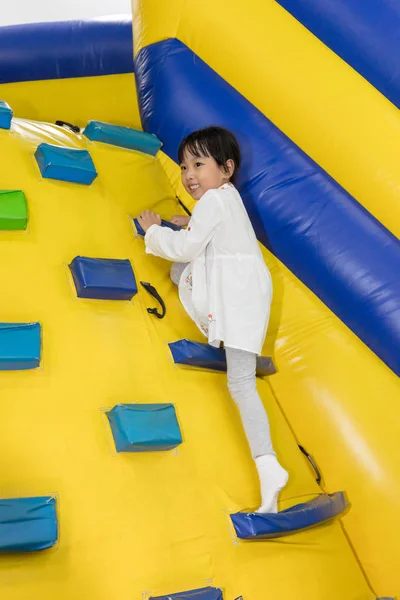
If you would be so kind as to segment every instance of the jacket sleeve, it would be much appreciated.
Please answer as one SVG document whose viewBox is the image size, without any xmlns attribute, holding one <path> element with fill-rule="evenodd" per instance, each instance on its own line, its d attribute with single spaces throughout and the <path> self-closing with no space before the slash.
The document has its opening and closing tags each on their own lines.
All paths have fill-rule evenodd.
<svg viewBox="0 0 400 600">
<path fill-rule="evenodd" d="M 146 252 L 163 258 L 171 261 L 180 262 L 191 262 L 203 252 L 211 239 L 215 230 L 222 221 L 222 211 L 217 193 L 213 190 L 209 190 L 197 203 L 194 210 L 188 226 L 186 230 L 174 231 L 166 227 L 162 227 L 157 225 L 152 225 L 147 231 L 145 236 Z"/>
</svg>

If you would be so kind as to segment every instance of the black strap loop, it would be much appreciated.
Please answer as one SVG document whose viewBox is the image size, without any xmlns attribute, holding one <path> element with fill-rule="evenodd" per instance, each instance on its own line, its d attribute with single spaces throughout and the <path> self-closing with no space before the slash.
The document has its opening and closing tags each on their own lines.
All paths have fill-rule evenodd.
<svg viewBox="0 0 400 600">
<path fill-rule="evenodd" d="M 160 296 L 155 288 L 150 283 L 141 281 L 140 284 L 146 289 L 148 293 L 156 299 L 160 304 L 162 309 L 162 313 L 160 314 L 157 308 L 147 308 L 147 310 L 150 314 L 154 314 L 157 318 L 161 319 L 165 317 L 166 311 L 166 307 L 164 302 Z"/>
<path fill-rule="evenodd" d="M 318 485 L 320 485 L 322 477 L 319 469 L 313 458 L 306 450 L 303 446 L 299 445 L 298 446 L 302 453 L 306 456 L 313 468 L 316 474 L 316 481 Z"/>
<path fill-rule="evenodd" d="M 80 133 L 80 129 L 79 126 L 74 125 L 68 122 L 62 120 L 58 120 L 54 123 L 58 126 L 66 126 L 70 129 L 75 133 Z"/>
<path fill-rule="evenodd" d="M 188 216 L 192 216 L 192 214 L 191 212 L 184 204 L 179 198 L 180 197 L 176 196 L 177 201 L 187 214 Z"/>
</svg>

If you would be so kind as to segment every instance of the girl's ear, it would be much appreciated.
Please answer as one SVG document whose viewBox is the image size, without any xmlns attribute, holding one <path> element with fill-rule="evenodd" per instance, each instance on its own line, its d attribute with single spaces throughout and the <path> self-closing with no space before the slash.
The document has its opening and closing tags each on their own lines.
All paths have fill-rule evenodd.
<svg viewBox="0 0 400 600">
<path fill-rule="evenodd" d="M 228 159 L 225 164 L 225 172 L 230 180 L 231 176 L 232 177 L 235 170 L 235 164 L 233 160 L 232 159 Z"/>
</svg>

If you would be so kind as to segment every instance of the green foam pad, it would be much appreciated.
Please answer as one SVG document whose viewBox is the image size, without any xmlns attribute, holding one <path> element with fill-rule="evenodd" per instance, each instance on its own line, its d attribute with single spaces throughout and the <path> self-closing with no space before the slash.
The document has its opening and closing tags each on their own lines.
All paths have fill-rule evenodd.
<svg viewBox="0 0 400 600">
<path fill-rule="evenodd" d="M 27 228 L 28 216 L 27 203 L 24 192 L 20 190 L 0 190 L 0 230 L 23 230 Z"/>
</svg>

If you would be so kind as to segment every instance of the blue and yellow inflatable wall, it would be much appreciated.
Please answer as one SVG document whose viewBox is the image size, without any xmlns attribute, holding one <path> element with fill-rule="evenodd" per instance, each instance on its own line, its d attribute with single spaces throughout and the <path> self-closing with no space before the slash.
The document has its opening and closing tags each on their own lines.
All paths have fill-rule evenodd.
<svg viewBox="0 0 400 600">
<path fill-rule="evenodd" d="M 0 40 L 0 96 L 14 111 L 10 129 L 0 129 L 0 187 L 7 201 L 20 208 L 10 216 L 1 200 L 0 271 L 2 277 L 0 347 L 1 420 L 0 591 L 6 600 L 37 599 L 143 600 L 153 598 L 332 600 L 365 600 L 400 595 L 399 557 L 400 507 L 399 415 L 400 333 L 399 85 L 394 62 L 400 16 L 390 1 L 250 0 L 245 6 L 236 0 L 135 0 L 131 18 L 4 27 Z M 213 122 L 234 130 L 245 155 L 239 186 L 274 280 L 274 302 L 264 354 L 272 355 L 278 372 L 257 384 L 270 416 L 274 443 L 291 480 L 281 496 L 280 511 L 343 489 L 351 507 L 340 519 L 287 536 L 256 542 L 237 539 L 229 515 L 259 503 L 257 475 L 222 373 L 175 366 L 168 344 L 183 339 L 203 341 L 180 305 L 165 262 L 145 255 L 142 239 L 133 236 L 132 219 L 144 208 L 151 207 L 166 218 L 192 204 L 180 184 L 176 156 L 178 143 L 187 132 Z M 117 453 L 110 425 L 118 407 L 163 404 L 178 431 L 174 450 Z M 151 281 L 165 301 L 168 315 L 160 321 L 146 311 L 154 300 L 141 285 L 131 301 L 77 297 L 76 283 L 93 259 L 105 259 L 126 269 L 129 260 L 136 282 Z M 89 185 L 43 178 L 35 156 L 44 143 L 91 160 L 94 181 Z M 91 119 L 155 134 L 164 144 L 156 156 L 87 138 L 81 131 Z M 8 550 L 14 522 L 21 525 L 20 535 L 46 524 L 47 538 Z M 319 484 L 299 445 L 314 458 L 323 476 Z M 76 131 L 55 121 L 73 123 Z"/>
</svg>

